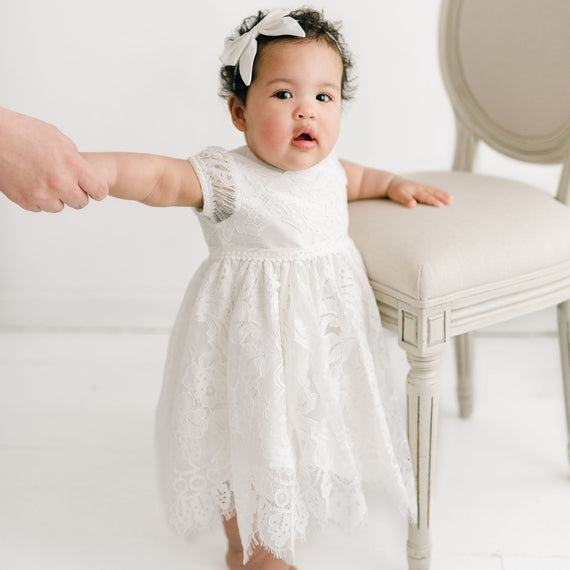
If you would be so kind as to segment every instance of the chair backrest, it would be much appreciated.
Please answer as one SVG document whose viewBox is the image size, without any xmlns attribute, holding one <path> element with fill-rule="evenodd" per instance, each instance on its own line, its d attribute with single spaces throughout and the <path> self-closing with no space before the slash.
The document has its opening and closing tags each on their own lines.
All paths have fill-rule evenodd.
<svg viewBox="0 0 570 570">
<path fill-rule="evenodd" d="M 570 0 L 443 0 L 440 23 L 440 63 L 444 82 L 456 116 L 459 136 L 456 163 L 460 169 L 469 169 L 476 140 L 480 139 L 497 150 L 516 159 L 540 163 L 565 162 L 564 174 L 559 191 L 566 193 L 570 179 Z"/>
</svg>

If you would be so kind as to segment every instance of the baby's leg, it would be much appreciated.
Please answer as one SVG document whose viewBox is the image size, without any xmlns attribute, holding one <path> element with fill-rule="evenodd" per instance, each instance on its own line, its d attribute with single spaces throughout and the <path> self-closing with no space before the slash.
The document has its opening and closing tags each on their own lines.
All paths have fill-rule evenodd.
<svg viewBox="0 0 570 570">
<path fill-rule="evenodd" d="M 274 556 L 262 547 L 257 547 L 254 551 L 247 564 L 243 566 L 243 558 L 244 554 L 241 543 L 237 521 L 235 516 L 230 519 L 224 521 L 224 526 L 228 542 L 228 551 L 226 557 L 227 566 L 231 570 L 296 570 L 295 568 L 286 564 L 283 560 L 275 558 Z"/>
</svg>

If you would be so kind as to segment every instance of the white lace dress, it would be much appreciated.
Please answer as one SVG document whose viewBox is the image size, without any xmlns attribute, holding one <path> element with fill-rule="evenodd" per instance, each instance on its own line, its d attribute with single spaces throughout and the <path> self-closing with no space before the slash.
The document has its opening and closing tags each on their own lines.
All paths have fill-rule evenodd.
<svg viewBox="0 0 570 570">
<path fill-rule="evenodd" d="M 296 543 L 331 520 L 342 527 L 353 527 L 366 520 L 365 484 L 380 485 L 397 497 L 402 511 L 415 518 L 415 496 L 409 452 L 400 409 L 401 404 L 385 372 L 386 357 L 378 311 L 360 256 L 348 234 L 346 179 L 343 168 L 333 154 L 307 171 L 285 172 L 262 162 L 246 146 L 230 152 L 213 146 L 190 159 L 202 184 L 204 207 L 198 214 L 210 252 L 190 283 L 172 332 L 157 418 L 157 436 L 160 476 L 169 522 L 181 534 L 190 536 L 236 514 L 247 557 L 258 543 L 293 565 Z"/>
</svg>

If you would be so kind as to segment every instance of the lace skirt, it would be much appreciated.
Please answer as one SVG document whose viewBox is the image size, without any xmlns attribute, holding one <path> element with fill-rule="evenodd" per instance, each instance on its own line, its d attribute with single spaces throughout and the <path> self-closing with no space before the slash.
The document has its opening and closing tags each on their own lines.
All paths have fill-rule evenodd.
<svg viewBox="0 0 570 570">
<path fill-rule="evenodd" d="M 403 513 L 415 518 L 415 493 L 408 447 L 399 400 L 386 372 L 387 359 L 377 307 L 360 257 L 350 239 L 341 247 L 276 255 L 266 251 L 214 251 L 190 282 L 172 333 L 157 416 L 157 441 L 159 476 L 169 522 L 181 535 L 190 536 L 236 514 L 247 560 L 254 547 L 260 544 L 290 564 L 295 564 L 295 544 L 330 521 L 348 529 L 366 521 L 367 509 L 362 487 L 367 483 L 394 490 Z"/>
</svg>

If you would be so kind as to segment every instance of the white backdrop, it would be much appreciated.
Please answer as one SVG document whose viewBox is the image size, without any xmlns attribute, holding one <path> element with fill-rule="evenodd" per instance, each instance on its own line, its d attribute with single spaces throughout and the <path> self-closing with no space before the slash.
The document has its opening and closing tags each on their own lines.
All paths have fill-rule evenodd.
<svg viewBox="0 0 570 570">
<path fill-rule="evenodd" d="M 228 3 L 169 0 L 0 0 L 0 105 L 44 119 L 70 136 L 81 150 L 109 150 L 147 152 L 185 157 L 212 143 L 232 148 L 243 143 L 241 136 L 232 126 L 223 100 L 217 96 L 219 57 L 225 37 L 248 15 L 260 8 L 299 7 L 297 2 L 246 0 Z M 169 327 L 190 275 L 207 254 L 196 217 L 190 209 L 156 209 L 111 198 L 80 211 L 66 210 L 60 214 L 31 214 L 0 196 L 0 327 Z M 453 118 L 440 77 L 437 60 L 437 27 L 440 0 L 351 0 L 332 0 L 310 4 L 323 9 L 329 18 L 344 21 L 344 34 L 358 64 L 359 87 L 355 100 L 346 107 L 338 152 L 342 157 L 396 172 L 450 167 L 454 137 Z M 557 169 L 533 166 L 519 172 L 518 166 L 487 151 L 480 156 L 488 171 L 525 177 L 550 189 L 555 187 Z"/>
</svg>

